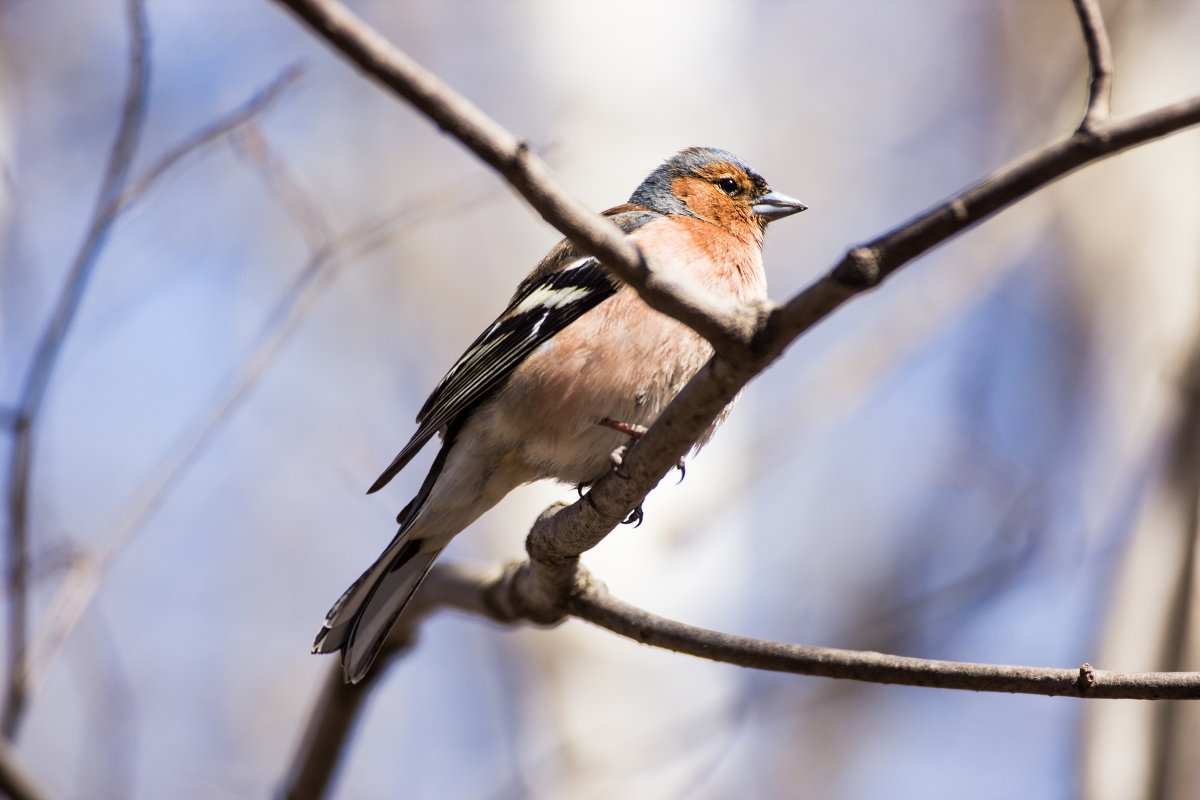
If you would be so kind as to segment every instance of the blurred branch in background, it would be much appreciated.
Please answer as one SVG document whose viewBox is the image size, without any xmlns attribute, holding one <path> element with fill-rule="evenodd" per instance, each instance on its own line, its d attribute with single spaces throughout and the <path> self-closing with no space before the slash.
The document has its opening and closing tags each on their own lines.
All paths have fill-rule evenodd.
<svg viewBox="0 0 1200 800">
<path fill-rule="evenodd" d="M 1183 670 L 1196 663 L 1200 646 L 1196 633 L 1197 611 L 1197 559 L 1200 554 L 1200 404 L 1200 347 L 1199 343 L 1180 382 L 1183 406 L 1173 453 L 1168 463 L 1164 489 L 1174 495 L 1179 505 L 1181 524 L 1179 528 L 1180 556 L 1176 579 L 1164 583 L 1171 589 L 1169 612 L 1163 621 L 1165 638 L 1161 665 L 1168 670 Z M 1200 785 L 1200 769 L 1195 750 L 1200 721 L 1192 704 L 1167 703 L 1153 709 L 1157 718 L 1153 736 L 1148 742 L 1153 761 L 1151 765 L 1150 797 L 1165 800 L 1190 794 Z"/>
<path fill-rule="evenodd" d="M 400 203 L 338 235 L 317 200 L 302 189 L 284 161 L 272 151 L 262 132 L 247 124 L 251 118 L 241 113 L 229 131 L 238 149 L 258 171 L 274 197 L 289 214 L 311 249 L 310 257 L 266 317 L 261 331 L 226 390 L 218 397 L 156 470 L 152 481 L 146 485 L 102 535 L 94 551 L 75 560 L 54 594 L 29 661 L 34 683 L 47 672 L 56 653 L 68 639 L 92 601 L 115 559 L 172 491 L 216 435 L 227 425 L 326 289 L 345 268 L 449 209 L 464 211 L 497 197 L 497 188 L 478 179 L 455 183 L 436 193 Z"/>
<path fill-rule="evenodd" d="M 251 125 L 254 119 L 267 111 L 284 93 L 292 88 L 304 74 L 305 68 L 300 64 L 293 64 L 285 69 L 263 89 L 236 109 L 195 132 L 169 150 L 147 169 L 112 202 L 111 213 L 118 214 L 147 194 L 152 187 L 170 170 L 174 168 L 191 155 L 226 135 L 237 134 L 241 128 Z"/>
<path fill-rule="evenodd" d="M 81 557 L 72 564 L 54 603 L 44 626 L 35 639 L 31 652 L 24 644 L 29 634 L 15 623 L 16 610 L 25 608 L 28 537 L 27 523 L 29 484 L 33 454 L 33 425 L 53 367 L 75 310 L 81 301 L 91 269 L 103 251 L 107 231 L 116 220 L 186 158 L 265 112 L 302 75 L 301 67 L 293 65 L 240 107 L 197 131 L 166 152 L 130 185 L 125 178 L 134 153 L 135 134 L 126 132 L 133 123 L 125 123 L 114 156 L 120 153 L 119 183 L 108 180 L 84 249 L 75 263 L 52 324 L 36 353 L 19 411 L 9 489 L 10 543 L 21 542 L 10 557 L 10 583 L 19 571 L 21 592 L 12 589 L 13 630 L 20 630 L 21 647 L 9 651 L 12 665 L 4 714 L 4 732 L 7 738 L 15 738 L 29 693 L 59 645 L 68 637 L 99 585 L 102 571 L 94 556 Z M 140 4 L 130 3 L 138 55 L 130 61 L 139 64 L 150 59 L 145 49 L 149 36 Z M 137 104 L 126 103 L 123 119 L 144 118 L 145 67 L 137 68 Z M 121 546 L 128 532 L 111 541 L 99 563 L 107 562 Z M 173 481 L 173 474 L 159 472 L 164 492 Z M 152 504 L 142 506 L 142 515 L 154 508 Z"/>
<path fill-rule="evenodd" d="M 1113 611 L 1102 635 L 1101 651 L 1108 659 L 1128 661 L 1150 653 L 1157 668 L 1176 671 L 1195 664 L 1200 646 L 1196 636 L 1197 602 L 1197 538 L 1200 533 L 1200 346 L 1196 346 L 1177 384 L 1178 409 L 1162 476 L 1145 501 L 1113 599 Z M 1198 723 L 1193 705 L 1173 702 L 1148 707 L 1097 707 L 1085 716 L 1082 767 L 1084 795 L 1093 800 L 1165 800 L 1192 795 L 1198 782 L 1195 746 Z"/>
<path fill-rule="evenodd" d="M 487 589 L 497 579 L 496 570 L 480 570 L 456 564 L 436 564 L 413 601 L 414 613 L 404 615 L 393 629 L 378 660 L 378 665 L 357 684 L 345 683 L 341 666 L 334 662 L 330 665 L 284 778 L 279 796 L 281 800 L 315 800 L 326 796 L 331 780 L 344 759 L 346 748 L 368 693 L 378 684 L 390 665 L 396 663 L 398 656 L 413 646 L 421 618 L 434 611 L 451 608 L 477 615 L 489 616 Z"/>
<path fill-rule="evenodd" d="M 5 742 L 0 742 L 0 791 L 11 800 L 51 800 L 51 796 L 45 793 L 20 766 L 13 757 L 9 745 Z"/>
<path fill-rule="evenodd" d="M 150 69 L 149 32 L 142 0 L 128 0 L 126 6 L 130 30 L 128 83 L 118 129 L 93 215 L 83 242 L 72 263 L 52 315 L 33 354 L 20 391 L 13 424 L 14 439 L 8 470 L 6 539 L 9 605 L 9 639 L 7 689 L 0 717 L 0 733 L 8 740 L 14 739 L 25 707 L 28 679 L 28 622 L 29 498 L 38 416 L 65 340 L 96 263 L 120 210 L 116 201 L 123 193 L 144 120 Z"/>
</svg>

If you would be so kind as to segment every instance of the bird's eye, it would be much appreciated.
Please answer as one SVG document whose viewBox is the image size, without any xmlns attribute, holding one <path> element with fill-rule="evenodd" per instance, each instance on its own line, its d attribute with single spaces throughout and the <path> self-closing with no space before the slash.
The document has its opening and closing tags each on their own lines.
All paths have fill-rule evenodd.
<svg viewBox="0 0 1200 800">
<path fill-rule="evenodd" d="M 727 177 L 717 179 L 716 184 L 722 191 L 731 196 L 735 196 L 740 193 L 740 188 L 737 182 L 733 178 Z"/>
</svg>

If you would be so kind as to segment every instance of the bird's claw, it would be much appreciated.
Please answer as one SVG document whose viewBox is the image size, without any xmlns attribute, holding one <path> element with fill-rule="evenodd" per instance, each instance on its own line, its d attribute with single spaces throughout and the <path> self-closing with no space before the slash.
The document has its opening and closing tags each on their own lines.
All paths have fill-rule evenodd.
<svg viewBox="0 0 1200 800">
<path fill-rule="evenodd" d="M 629 515 L 621 524 L 634 524 L 634 527 L 640 527 L 644 518 L 644 513 L 641 504 L 631 511 Z"/>
</svg>

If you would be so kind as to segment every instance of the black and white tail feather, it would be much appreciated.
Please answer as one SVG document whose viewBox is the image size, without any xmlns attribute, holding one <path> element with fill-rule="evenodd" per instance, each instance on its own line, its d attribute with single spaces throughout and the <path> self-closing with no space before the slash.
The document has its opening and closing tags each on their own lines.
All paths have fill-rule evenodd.
<svg viewBox="0 0 1200 800">
<path fill-rule="evenodd" d="M 441 552 L 441 548 L 421 552 L 421 541 L 408 537 L 443 467 L 446 456 L 453 441 L 453 434 L 448 434 L 419 492 L 398 516 L 399 531 L 380 557 L 346 590 L 326 615 L 325 621 L 312 646 L 312 653 L 330 653 L 341 651 L 344 677 L 347 682 L 357 683 L 364 677 L 383 646 L 386 638 Z"/>
<path fill-rule="evenodd" d="M 398 516 L 399 532 L 376 561 L 341 597 L 330 610 L 312 648 L 314 653 L 340 652 L 346 681 L 356 683 L 365 676 L 391 630 L 441 552 L 441 547 L 422 549 L 422 540 L 413 535 L 423 509 L 441 473 L 457 432 L 471 412 L 489 397 L 534 350 L 579 317 L 616 293 L 619 286 L 594 258 L 581 256 L 566 244 L 552 252 L 542 270 L 520 287 L 504 313 L 472 344 L 441 381 L 417 416 L 418 430 L 367 493 L 379 491 L 440 431 L 444 443 L 418 494 Z M 611 219 L 628 234 L 660 214 L 640 210 L 612 215 Z"/>
</svg>

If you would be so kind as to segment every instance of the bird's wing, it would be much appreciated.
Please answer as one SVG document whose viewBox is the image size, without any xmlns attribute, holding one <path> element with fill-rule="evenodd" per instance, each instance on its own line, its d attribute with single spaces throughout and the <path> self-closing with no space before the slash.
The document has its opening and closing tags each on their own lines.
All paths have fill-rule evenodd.
<svg viewBox="0 0 1200 800">
<path fill-rule="evenodd" d="M 616 293 L 620 284 L 610 276 L 595 258 L 580 255 L 568 245 L 550 253 L 559 269 L 532 276 L 522 285 L 504 313 L 471 345 L 442 379 L 417 416 L 419 429 L 368 491 L 375 492 L 387 484 L 434 435 L 461 415 L 474 408 L 494 391 L 531 352 L 582 315 Z M 629 207 L 618 207 L 612 218 L 627 234 L 661 215 L 641 210 L 623 210 Z"/>
</svg>

